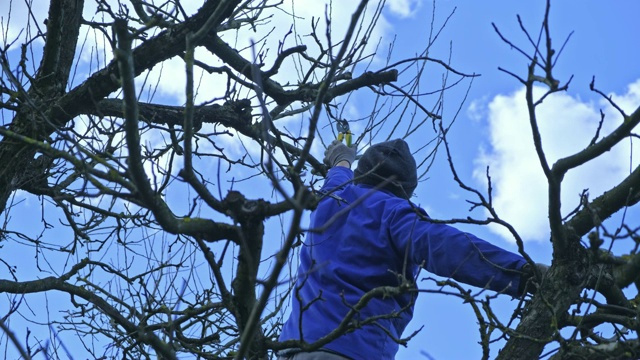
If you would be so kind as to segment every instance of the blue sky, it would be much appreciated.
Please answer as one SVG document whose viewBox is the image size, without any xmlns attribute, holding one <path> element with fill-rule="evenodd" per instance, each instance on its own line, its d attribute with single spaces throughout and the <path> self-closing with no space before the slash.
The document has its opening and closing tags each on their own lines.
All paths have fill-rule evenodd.
<svg viewBox="0 0 640 360">
<path fill-rule="evenodd" d="M 474 81 L 450 134 L 452 151 L 459 175 L 471 185 L 482 188 L 486 166 L 490 166 L 493 181 L 495 206 L 499 213 L 513 224 L 526 241 L 526 249 L 535 261 L 549 263 L 551 255 L 546 224 L 544 179 L 531 150 L 521 84 L 497 68 L 501 67 L 520 75 L 526 74 L 527 60 L 499 39 L 491 24 L 495 24 L 512 42 L 531 51 L 515 17 L 520 14 L 526 27 L 535 35 L 540 30 L 545 1 L 463 1 L 444 0 L 436 2 L 418 0 L 389 0 L 376 34 L 386 41 L 397 35 L 394 58 L 409 57 L 422 50 L 428 35 L 432 14 L 435 10 L 435 27 L 439 26 L 452 14 L 430 55 L 444 60 L 450 56 L 451 65 L 461 72 L 481 74 Z M 548 154 L 553 160 L 584 147 L 592 135 L 602 110 L 607 114 L 606 130 L 611 128 L 621 120 L 600 97 L 589 90 L 589 84 L 594 76 L 597 88 L 614 97 L 627 112 L 640 105 L 640 68 L 637 64 L 640 52 L 635 36 L 640 30 L 636 17 L 640 10 L 640 2 L 632 0 L 613 2 L 564 0 L 552 2 L 551 27 L 555 48 L 559 48 L 569 34 L 573 32 L 557 64 L 556 77 L 563 82 L 574 76 L 568 92 L 548 99 L 540 111 L 539 118 Z M 425 293 L 419 297 L 413 321 L 407 333 L 422 326 L 423 330 L 398 355 L 398 359 L 460 359 L 479 358 L 481 353 L 476 322 L 469 306 L 452 296 Z M 589 188 L 593 199 L 627 174 L 640 156 L 636 144 L 632 147 L 627 143 L 612 150 L 603 162 L 568 175 L 563 203 L 567 212 L 574 207 L 582 189 Z M 469 207 L 465 200 L 472 198 L 454 183 L 441 153 L 435 166 L 420 185 L 413 200 L 428 210 L 431 216 L 441 219 L 467 217 Z M 171 82 L 161 82 L 158 91 L 160 99 L 179 104 L 184 100 L 183 64 L 177 60 L 166 63 L 164 71 L 172 74 Z M 460 226 L 498 245 L 516 251 L 512 240 L 500 229 Z M 467 88 L 461 86 L 446 93 L 444 119 L 454 119 Z M 296 14 L 302 19 L 321 15 L 324 9 L 320 2 L 296 2 Z M 346 25 L 351 13 L 334 1 L 334 28 L 337 35 Z M 507 298 L 500 298 L 491 302 L 503 320 L 507 320 L 517 302 Z M 366 113 L 369 105 L 364 95 L 359 95 L 346 111 L 354 116 Z M 201 83 L 200 94 L 218 91 L 213 81 Z M 239 153 L 246 150 L 236 143 L 225 144 Z M 425 281 L 419 285 L 425 289 L 435 289 L 433 282 Z M 421 145 L 417 136 L 410 139 L 413 148 Z M 287 32 L 290 26 L 284 23 L 275 32 Z M 434 75 L 433 83 L 425 87 L 438 87 L 440 79 Z M 20 13 L 13 12 L 16 28 L 20 23 Z M 313 150 L 320 158 L 323 150 L 317 145 Z M 7 11 L 5 1 L 0 7 L 0 16 Z M 477 211 L 470 215 L 481 219 L 485 214 Z M 38 8 L 41 18 L 46 15 L 46 7 Z M 265 256 L 277 249 L 265 247 Z M 178 199 L 175 206 L 189 206 Z M 256 35 L 247 35 L 240 43 Z M 82 62 L 88 70 L 88 58 Z"/>
</svg>

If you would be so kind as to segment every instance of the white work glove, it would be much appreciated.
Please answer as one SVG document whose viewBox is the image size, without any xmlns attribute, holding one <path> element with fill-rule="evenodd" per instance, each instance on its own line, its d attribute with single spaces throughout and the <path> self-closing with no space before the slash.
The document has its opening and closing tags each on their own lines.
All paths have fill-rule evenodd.
<svg viewBox="0 0 640 360">
<path fill-rule="evenodd" d="M 355 161 L 356 153 L 356 146 L 349 147 L 344 144 L 340 141 L 336 139 L 328 146 L 324 153 L 324 158 L 323 162 L 329 167 L 333 167 L 337 164 L 342 161 L 347 161 L 351 165 Z"/>
</svg>

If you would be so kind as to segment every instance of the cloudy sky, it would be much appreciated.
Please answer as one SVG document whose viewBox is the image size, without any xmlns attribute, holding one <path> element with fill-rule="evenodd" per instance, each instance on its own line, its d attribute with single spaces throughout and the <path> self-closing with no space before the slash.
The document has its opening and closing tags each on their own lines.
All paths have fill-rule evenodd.
<svg viewBox="0 0 640 360">
<path fill-rule="evenodd" d="M 533 149 L 523 88 L 516 79 L 497 68 L 502 68 L 521 76 L 526 74 L 527 59 L 500 40 L 492 26 L 492 22 L 515 44 L 527 51 L 532 50 L 515 17 L 520 15 L 526 28 L 537 37 L 544 9 L 544 1 L 507 1 L 442 0 L 435 3 L 423 0 L 395 0 L 388 3 L 374 35 L 387 41 L 397 35 L 396 48 L 399 55 L 413 56 L 427 40 L 433 14 L 439 27 L 450 17 L 431 55 L 445 59 L 450 57 L 453 66 L 462 72 L 482 74 L 474 81 L 449 136 L 457 171 L 468 184 L 483 189 L 488 165 L 492 181 L 495 208 L 502 217 L 513 225 L 527 243 L 526 247 L 535 261 L 548 262 L 551 256 L 548 235 L 545 180 Z M 605 119 L 601 132 L 606 133 L 622 122 L 619 113 L 598 95 L 589 90 L 589 83 L 595 78 L 595 85 L 629 114 L 640 104 L 640 48 L 634 38 L 640 31 L 640 25 L 634 17 L 640 12 L 640 3 L 634 0 L 619 0 L 614 3 L 591 0 L 566 0 L 552 3 L 551 28 L 555 48 L 560 49 L 565 39 L 570 37 L 557 63 L 556 78 L 564 83 L 573 75 L 568 91 L 547 98 L 537 112 L 546 155 L 550 163 L 584 148 L 593 137 L 603 111 Z M 422 331 L 397 358 L 465 359 L 480 357 L 476 324 L 470 309 L 453 297 L 425 294 L 419 300 L 411 330 L 426 325 Z M 575 207 L 582 191 L 587 188 L 591 198 L 595 198 L 627 175 L 640 159 L 638 144 L 625 141 L 601 159 L 568 174 L 563 187 L 563 210 L 565 214 Z M 462 218 L 467 216 L 469 194 L 460 190 L 453 181 L 442 156 L 421 184 L 414 200 L 437 218 Z M 166 64 L 164 70 L 175 74 L 171 82 L 160 82 L 159 94 L 177 103 L 184 102 L 183 75 L 184 64 L 178 60 Z M 301 30 L 311 16 L 321 16 L 325 10 L 324 1 L 297 1 L 292 9 L 298 17 Z M 344 33 L 354 6 L 333 1 L 332 24 L 335 36 Z M 512 240 L 501 228 L 468 228 L 498 245 L 515 250 Z M 27 20 L 26 12 L 20 10 L 21 2 L 14 1 L 8 39 L 0 39 L 4 44 L 21 35 L 18 31 Z M 457 89 L 447 94 L 444 116 L 452 120 L 467 89 Z M 214 80 L 200 83 L 199 93 L 208 94 L 220 91 Z M 500 299 L 494 304 L 508 315 L 516 304 L 508 299 Z M 87 66 L 100 67 L 108 58 L 84 57 Z M 278 26 L 273 37 L 278 38 L 289 30 L 290 26 Z M 42 19 L 46 16 L 46 7 L 37 6 L 35 17 Z M 356 102 L 351 110 L 354 116 L 362 115 L 362 108 Z M 0 16 L 8 13 L 8 1 L 1 1 Z M 239 44 L 249 44 L 252 34 L 237 39 Z M 483 218 L 483 212 L 474 212 L 473 216 Z M 412 147 L 422 145 L 413 138 Z M 1 25 L 7 27 L 6 15 Z"/>
<path fill-rule="evenodd" d="M 494 191 L 493 202 L 500 216 L 512 224 L 526 243 L 525 248 L 535 261 L 548 263 L 551 258 L 547 220 L 546 182 L 533 147 L 523 87 L 517 80 L 499 69 L 504 69 L 521 76 L 526 76 L 527 59 L 500 40 L 493 27 L 492 22 L 512 42 L 527 51 L 532 50 L 518 24 L 517 14 L 535 39 L 538 34 L 544 9 L 544 1 L 513 2 L 509 1 L 477 2 L 476 1 L 437 1 L 436 14 L 444 15 L 456 10 L 441 38 L 448 45 L 451 40 L 452 63 L 458 70 L 482 74 L 474 82 L 462 112 L 453 127 L 451 139 L 457 171 L 468 184 L 484 189 L 488 165 Z M 537 112 L 543 146 L 549 163 L 585 148 L 594 136 L 602 111 L 605 115 L 601 135 L 621 124 L 621 115 L 600 96 L 589 90 L 589 83 L 594 79 L 597 88 L 612 98 L 623 111 L 630 113 L 640 105 L 640 68 L 633 59 L 640 54 L 640 46 L 629 39 L 640 30 L 640 25 L 629 15 L 640 8 L 640 2 L 622 1 L 614 4 L 592 1 L 555 1 L 551 9 L 551 33 L 556 51 L 569 38 L 557 63 L 555 75 L 563 84 L 573 75 L 568 91 L 545 99 Z M 418 337 L 398 354 L 398 358 L 453 359 L 480 358 L 476 322 L 470 309 L 451 297 L 426 294 L 419 299 L 412 327 L 426 325 Z M 586 188 L 592 200 L 624 178 L 639 162 L 638 142 L 624 141 L 600 159 L 568 173 L 563 184 L 563 214 L 567 214 L 578 205 L 579 195 Z M 465 200 L 474 198 L 457 188 L 446 168 L 441 167 L 431 173 L 418 192 L 418 201 L 436 218 L 465 218 L 469 207 Z M 389 17 L 394 30 L 419 30 L 433 10 L 431 1 L 405 3 L 407 10 Z M 464 227 L 507 249 L 515 250 L 512 237 L 500 227 L 480 228 Z M 493 303 L 495 308 L 508 314 L 517 305 L 508 299 L 500 299 Z M 473 217 L 482 218 L 484 213 L 474 212 Z M 538 98 L 544 89 L 540 88 L 535 92 Z"/>
</svg>

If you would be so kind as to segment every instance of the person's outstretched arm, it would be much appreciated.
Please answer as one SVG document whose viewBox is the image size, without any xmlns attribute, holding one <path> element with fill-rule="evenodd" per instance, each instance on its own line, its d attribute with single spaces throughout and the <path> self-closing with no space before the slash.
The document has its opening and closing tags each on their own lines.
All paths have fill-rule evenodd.
<svg viewBox="0 0 640 360">
<path fill-rule="evenodd" d="M 396 242 L 399 251 L 408 251 L 409 258 L 416 264 L 423 266 L 426 270 L 439 276 L 448 277 L 466 284 L 499 292 L 503 292 L 515 296 L 521 295 L 521 286 L 522 268 L 526 264 L 526 260 L 518 254 L 513 253 L 496 246 L 471 234 L 463 232 L 449 225 L 430 222 L 425 213 L 419 215 L 416 208 L 402 204 L 393 211 L 388 219 L 393 238 Z"/>
</svg>

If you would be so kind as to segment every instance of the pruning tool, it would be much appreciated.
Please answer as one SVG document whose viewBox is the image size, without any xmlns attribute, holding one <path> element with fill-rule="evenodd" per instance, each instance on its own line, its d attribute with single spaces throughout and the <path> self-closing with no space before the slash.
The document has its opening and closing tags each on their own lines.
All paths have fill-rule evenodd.
<svg viewBox="0 0 640 360">
<path fill-rule="evenodd" d="M 338 136 L 337 138 L 340 142 L 341 140 L 345 139 L 347 147 L 351 147 L 352 143 L 352 134 L 350 130 L 348 121 L 343 119 L 339 120 L 336 120 L 336 128 L 338 132 Z"/>
</svg>

